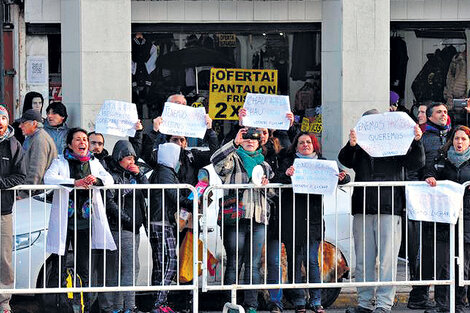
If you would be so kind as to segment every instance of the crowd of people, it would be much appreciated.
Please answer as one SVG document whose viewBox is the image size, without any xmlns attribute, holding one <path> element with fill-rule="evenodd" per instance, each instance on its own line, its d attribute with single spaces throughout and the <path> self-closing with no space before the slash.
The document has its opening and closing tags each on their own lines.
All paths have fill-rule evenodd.
<svg viewBox="0 0 470 313">
<path fill-rule="evenodd" d="M 177 251 L 185 232 L 194 230 L 185 228 L 182 235 L 177 236 L 177 223 L 182 210 L 191 217 L 193 205 L 189 191 L 172 189 L 108 189 L 104 192 L 90 187 L 124 184 L 198 184 L 198 171 L 211 163 L 224 184 L 253 184 L 255 168 L 262 171 L 261 184 L 276 183 L 290 184 L 295 171 L 294 159 L 323 159 L 320 144 L 314 134 L 297 131 L 284 132 L 243 127 L 244 109 L 239 112 L 240 121 L 220 144 L 210 117 L 206 116 L 205 150 L 188 148 L 188 138 L 159 133 L 162 117 L 155 117 L 150 130 L 145 130 L 140 120 L 136 125 L 136 137 L 117 141 L 111 154 L 104 148 L 105 137 L 101 134 L 67 126 L 67 109 L 61 102 L 51 103 L 46 109 L 46 119 L 42 118 L 43 97 L 38 93 L 31 92 L 26 95 L 22 116 L 11 125 L 6 107 L 0 106 L 0 149 L 1 229 L 0 288 L 9 288 L 13 285 L 12 252 L 12 209 L 14 201 L 33 196 L 35 190 L 15 192 L 6 189 L 16 186 L 46 184 L 72 187 L 54 190 L 47 239 L 47 251 L 61 258 L 60 274 L 66 272 L 67 254 L 74 253 L 74 264 L 84 286 L 90 285 L 90 262 L 97 262 L 89 255 L 92 250 L 102 251 L 106 270 L 104 274 L 106 286 L 132 286 L 139 273 L 139 229 L 144 225 L 152 250 L 152 285 L 171 285 L 177 273 Z M 284 245 L 288 261 L 287 282 L 322 282 L 318 254 L 325 228 L 322 216 L 322 197 L 318 195 L 293 193 L 292 189 L 283 189 L 279 195 L 269 188 L 251 189 L 225 189 L 218 216 L 226 257 L 224 284 L 242 283 L 261 284 L 263 280 L 261 273 L 263 246 L 267 257 L 267 281 L 271 284 L 282 283 L 281 249 Z M 346 168 L 354 170 L 356 182 L 422 180 L 434 187 L 440 178 L 462 183 L 470 180 L 470 129 L 461 125 L 451 130 L 446 105 L 441 102 L 419 107 L 418 122 L 414 129 L 414 140 L 405 156 L 373 158 L 358 145 L 356 132 L 351 130 L 347 144 L 339 151 L 338 160 Z M 356 260 L 355 281 L 391 281 L 395 279 L 402 234 L 402 218 L 405 208 L 404 188 L 396 187 L 355 187 L 352 198 L 353 231 Z M 434 242 L 438 251 L 449 251 L 449 228 L 444 224 L 437 224 L 437 236 L 434 240 L 434 223 L 408 221 L 409 233 L 408 251 L 411 280 L 434 279 L 436 266 L 436 279 L 446 279 L 449 275 L 449 253 L 439 253 L 434 261 Z M 390 313 L 395 297 L 395 287 L 387 285 L 378 287 L 357 287 L 358 305 L 347 309 L 346 313 Z M 435 286 L 435 302 L 429 298 L 429 286 L 413 286 L 407 306 L 412 309 L 423 309 L 429 312 L 449 312 L 449 292 L 446 286 Z M 303 289 L 286 289 L 284 293 L 299 313 L 309 310 L 315 313 L 325 312 L 321 302 L 321 290 L 311 288 L 306 294 Z M 134 292 L 99 293 L 99 304 L 102 312 L 137 312 Z M 470 194 L 467 189 L 464 196 L 465 272 L 470 268 Z M 152 313 L 174 313 L 167 302 L 168 290 L 161 290 L 155 293 Z M 270 312 L 283 312 L 283 289 L 270 289 Z M 258 307 L 257 290 L 245 290 L 243 305 L 249 313 L 255 313 Z M 466 289 L 458 286 L 456 308 L 461 313 L 466 302 Z M 0 312 L 10 312 L 10 295 L 0 292 Z M 136 163 L 141 158 L 154 171 L 148 179 Z M 171 95 L 167 101 L 186 106 L 186 99 L 181 95 Z M 337 178 L 339 184 L 347 184 L 352 178 L 342 169 Z M 89 311 L 90 301 L 85 293 L 84 310 Z M 294 124 L 294 114 L 289 113 L 285 116 Z M 378 114 L 373 108 L 363 115 Z M 243 278 L 237 277 L 244 263 Z M 303 275 L 302 265 L 308 275 Z"/>
</svg>

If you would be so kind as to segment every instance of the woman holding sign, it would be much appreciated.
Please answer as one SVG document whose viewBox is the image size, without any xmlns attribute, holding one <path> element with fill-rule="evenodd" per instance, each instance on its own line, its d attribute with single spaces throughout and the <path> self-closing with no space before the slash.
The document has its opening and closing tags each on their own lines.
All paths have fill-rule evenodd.
<svg viewBox="0 0 470 313">
<path fill-rule="evenodd" d="M 437 186 L 436 179 L 441 180 L 450 180 L 461 184 L 470 181 L 470 128 L 463 126 L 457 126 L 454 131 L 451 137 L 442 148 L 440 157 L 436 160 L 435 164 L 427 169 L 426 182 L 431 186 Z M 465 191 L 463 203 L 464 211 L 464 252 L 463 261 L 465 279 L 468 279 L 470 264 L 470 192 L 468 188 Z M 436 312 L 449 312 L 449 287 L 442 285 L 435 285 L 435 290 Z M 437 227 L 436 236 L 436 251 L 449 251 L 449 224 L 436 223 Z M 437 253 L 436 258 L 436 279 L 441 280 L 449 279 L 449 253 Z M 456 280 L 456 312 L 464 312 L 466 295 L 464 287 L 459 286 L 458 280 Z"/>
<path fill-rule="evenodd" d="M 266 188 L 246 189 L 225 189 L 218 218 L 218 222 L 221 226 L 223 237 L 223 242 L 227 255 L 227 262 L 224 281 L 225 286 L 236 283 L 238 271 L 236 267 L 242 264 L 236 264 L 245 261 L 244 283 L 251 284 L 257 284 L 263 282 L 260 273 L 262 248 L 265 242 L 265 233 L 269 218 L 270 207 L 266 197 L 268 197 Z M 261 134 L 256 128 L 244 128 L 239 130 L 235 139 L 226 144 L 214 153 L 211 159 L 215 170 L 220 177 L 224 184 L 246 184 L 258 181 L 263 185 L 268 184 L 268 179 L 273 176 L 271 168 L 265 161 L 260 144 Z M 257 296 L 257 290 L 245 290 L 244 305 L 249 313 L 255 313 L 258 305 Z"/>
<path fill-rule="evenodd" d="M 322 196 L 311 194 L 295 194 L 295 200 L 292 189 L 285 189 L 282 194 L 282 200 L 281 217 L 279 222 L 282 226 L 281 231 L 281 239 L 286 248 L 289 269 L 295 268 L 295 273 L 289 270 L 288 276 L 290 281 L 302 282 L 301 263 L 308 265 L 308 283 L 320 283 L 320 270 L 318 262 L 318 251 L 322 236 Z M 310 159 L 321 159 L 320 145 L 316 137 L 312 134 L 301 132 L 294 139 L 276 173 L 276 181 L 287 184 L 291 184 L 291 177 L 296 173 L 293 165 L 295 158 Z M 306 299 L 303 289 L 291 289 L 291 300 L 296 308 L 296 312 L 306 312 Z M 309 289 L 309 307 L 314 312 L 324 312 L 321 302 L 321 289 Z M 350 178 L 344 171 L 339 173 L 338 179 L 341 184 L 348 183 Z M 272 298 L 273 305 L 281 309 L 280 303 Z M 308 252 L 308 263 L 307 262 L 307 250 Z M 276 224 L 271 226 L 278 227 Z"/>
</svg>

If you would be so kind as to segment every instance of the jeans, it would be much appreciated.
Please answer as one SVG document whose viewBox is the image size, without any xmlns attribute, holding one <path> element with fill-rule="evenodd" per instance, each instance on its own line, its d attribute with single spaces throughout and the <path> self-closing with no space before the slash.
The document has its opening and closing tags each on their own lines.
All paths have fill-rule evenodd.
<svg viewBox="0 0 470 313">
<path fill-rule="evenodd" d="M 410 273 L 411 280 L 430 280 L 434 278 L 434 223 L 408 220 L 408 253 Z M 417 302 L 429 300 L 429 286 L 413 286 L 409 296 L 409 302 Z"/>
<path fill-rule="evenodd" d="M 140 267 L 138 253 L 140 238 L 140 234 L 135 234 L 135 242 L 133 232 L 121 230 L 121 241 L 119 242 L 119 231 L 113 231 L 112 234 L 118 250 L 114 251 L 106 251 L 106 286 L 118 286 L 119 264 L 119 247 L 121 247 L 121 267 L 120 286 L 132 286 L 134 282 L 137 282 Z M 123 292 L 116 292 L 98 293 L 99 301 L 101 310 L 105 312 L 113 312 L 113 310 L 125 309 L 133 309 L 135 306 L 135 292 L 131 291 L 125 291 Z M 133 259 L 133 251 L 135 251 L 135 258 Z"/>
<path fill-rule="evenodd" d="M 12 262 L 13 231 L 13 223 L 12 214 L 8 214 L 6 215 L 1 215 L 0 233 L 0 288 L 12 288 L 13 286 L 14 278 Z M 0 310 L 11 310 L 9 303 L 12 294 L 8 294 L 0 292 Z"/>
<path fill-rule="evenodd" d="M 450 242 L 436 241 L 436 251 L 442 251 L 442 253 L 436 253 L 436 262 L 437 280 L 445 280 L 450 279 L 449 271 L 450 269 L 449 258 Z M 449 286 L 443 285 L 435 285 L 435 295 L 436 307 L 440 309 L 443 312 L 448 312 L 450 303 L 449 294 Z M 458 313 L 463 310 L 466 304 L 465 298 L 466 296 L 466 287 L 459 287 L 458 268 L 456 263 L 455 270 L 455 283 L 456 287 L 455 296 L 455 305 Z M 468 280 L 470 269 L 470 244 L 465 242 L 464 247 L 463 265 L 459 265 L 464 267 L 464 278 Z M 456 239 L 456 253 L 458 253 L 458 244 Z"/>
<path fill-rule="evenodd" d="M 354 214 L 353 229 L 356 259 L 356 276 L 355 278 L 357 282 L 370 281 L 377 281 L 376 264 L 377 256 L 379 263 L 379 277 L 380 281 L 391 281 L 396 278 L 398 255 L 401 243 L 401 217 L 396 215 L 380 214 L 380 230 L 379 227 L 379 215 L 375 214 Z M 363 308 L 373 310 L 374 306 L 383 308 L 390 311 L 395 297 L 396 286 L 381 286 L 379 287 L 357 287 L 358 299 L 358 305 Z M 374 295 L 375 293 L 376 301 L 374 301 Z"/>
<path fill-rule="evenodd" d="M 223 241 L 225 250 L 227 255 L 227 262 L 224 280 L 224 284 L 228 285 L 233 284 L 237 281 L 237 275 L 240 271 L 241 265 L 244 261 L 245 265 L 243 284 L 258 284 L 262 282 L 260 273 L 261 261 L 261 253 L 263 245 L 265 242 L 265 225 L 246 219 L 241 219 L 238 224 L 238 235 L 236 225 L 224 225 Z M 257 297 L 257 290 L 246 290 L 244 293 L 245 297 L 244 304 L 248 307 L 257 308 L 258 304 Z M 237 268 L 237 260 L 239 268 Z"/>
</svg>

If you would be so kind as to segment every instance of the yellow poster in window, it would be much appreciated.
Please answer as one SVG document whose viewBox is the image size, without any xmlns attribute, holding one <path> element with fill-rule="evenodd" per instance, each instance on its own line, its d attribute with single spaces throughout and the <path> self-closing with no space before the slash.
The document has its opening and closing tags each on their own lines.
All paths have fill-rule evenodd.
<svg viewBox="0 0 470 313">
<path fill-rule="evenodd" d="M 228 69 L 212 68 L 210 75 L 209 113 L 211 118 L 217 120 L 238 120 L 238 112 L 243 106 L 246 94 L 251 93 L 271 94 L 276 95 L 278 88 L 278 70 L 236 69 Z"/>
</svg>

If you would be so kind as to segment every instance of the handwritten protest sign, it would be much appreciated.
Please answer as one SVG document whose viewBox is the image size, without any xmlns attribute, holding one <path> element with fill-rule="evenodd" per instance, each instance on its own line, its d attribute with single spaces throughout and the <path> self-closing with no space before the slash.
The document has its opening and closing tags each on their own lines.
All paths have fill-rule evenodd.
<svg viewBox="0 0 470 313">
<path fill-rule="evenodd" d="M 408 218 L 412 220 L 447 223 L 456 224 L 459 215 L 459 211 L 462 206 L 462 202 L 464 193 L 464 187 L 460 184 L 450 181 L 438 181 L 436 187 L 430 187 L 426 182 L 415 183 L 406 186 L 406 197 Z"/>
<path fill-rule="evenodd" d="M 372 114 L 361 117 L 355 128 L 357 136 L 357 142 L 361 148 L 365 150 L 371 157 L 384 157 L 402 155 L 406 154 L 414 138 L 414 127 L 416 123 L 404 112 L 389 112 L 381 114 Z"/>
<path fill-rule="evenodd" d="M 162 115 L 162 123 L 160 126 L 159 131 L 164 134 L 181 136 L 199 138 L 203 139 L 206 132 L 205 111 L 203 107 L 196 108 L 174 103 L 166 102 L 164 108 Z"/>
<path fill-rule="evenodd" d="M 289 96 L 283 96 L 260 94 L 256 94 L 248 93 L 245 99 L 244 106 L 247 115 L 243 119 L 243 125 L 251 127 L 275 129 L 288 130 L 290 126 L 290 122 L 286 115 L 290 111 Z"/>
<path fill-rule="evenodd" d="M 136 131 L 135 126 L 138 120 L 138 114 L 135 104 L 116 100 L 105 100 L 95 120 L 95 132 L 99 133 L 124 137 L 128 136 L 133 137 Z"/>
<path fill-rule="evenodd" d="M 311 159 L 300 159 L 296 158 L 293 165 L 295 170 L 292 178 L 292 182 L 294 193 L 321 194 L 325 195 L 334 193 L 337 187 L 339 170 L 336 162 L 332 161 Z"/>
<path fill-rule="evenodd" d="M 278 83 L 278 70 L 267 70 L 229 69 L 211 68 L 210 77 L 209 112 L 211 118 L 217 120 L 238 120 L 238 112 L 243 105 L 247 93 L 271 94 L 276 95 Z"/>
</svg>

